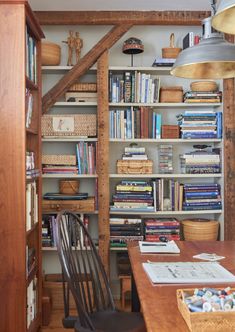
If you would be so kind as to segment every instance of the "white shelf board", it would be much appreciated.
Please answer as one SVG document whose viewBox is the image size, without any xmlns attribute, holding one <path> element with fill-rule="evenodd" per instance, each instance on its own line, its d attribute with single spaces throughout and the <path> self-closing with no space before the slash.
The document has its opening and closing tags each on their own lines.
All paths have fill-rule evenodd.
<svg viewBox="0 0 235 332">
<path fill-rule="evenodd" d="M 92 142 L 96 142 L 99 140 L 96 138 L 88 138 L 82 137 L 84 138 L 74 136 L 72 137 L 61 137 L 51 136 L 53 137 L 48 136 L 44 136 L 43 138 L 42 136 L 42 142 L 77 142 L 81 141 Z"/>
<path fill-rule="evenodd" d="M 163 74 L 166 75 L 170 75 L 170 69 L 171 71 L 172 67 L 148 67 L 132 66 L 134 67 L 128 66 L 110 66 L 109 69 L 111 71 L 123 72 L 128 71 L 136 71 L 153 74 L 159 75 Z"/>
<path fill-rule="evenodd" d="M 97 106 L 97 102 L 57 102 L 52 106 L 55 107 L 74 107 L 81 106 L 85 107 L 92 106 Z"/>
<path fill-rule="evenodd" d="M 113 102 L 109 103 L 110 108 L 111 107 L 131 107 L 131 106 L 135 107 L 142 106 L 154 107 L 163 108 L 173 108 L 178 107 L 185 108 L 198 107 L 196 108 L 203 107 L 218 107 L 222 105 L 221 103 L 112 103 Z"/>
<path fill-rule="evenodd" d="M 78 211 L 73 212 L 73 213 L 78 214 L 83 214 L 92 215 L 96 215 L 98 214 L 98 210 L 94 210 L 96 211 L 85 212 L 87 211 L 84 212 Z M 47 215 L 56 214 L 59 212 L 57 211 L 53 211 L 55 212 L 42 212 L 43 215 Z"/>
<path fill-rule="evenodd" d="M 44 174 L 43 173 L 42 178 L 52 178 L 56 179 L 57 178 L 76 178 L 74 179 L 79 178 L 97 178 L 97 174 Z"/>
<path fill-rule="evenodd" d="M 110 251 L 127 251 L 127 247 L 110 247 Z"/>
<path fill-rule="evenodd" d="M 122 211 L 124 212 L 117 211 L 119 212 L 110 211 L 110 215 L 141 215 L 139 216 L 150 215 L 154 216 L 163 215 L 192 215 L 211 214 L 221 214 L 222 212 L 222 210 L 198 210 L 194 211 L 166 211 L 148 212 L 128 212 Z"/>
<path fill-rule="evenodd" d="M 110 174 L 109 177 L 112 178 L 190 178 L 221 178 L 222 176 L 222 174 L 180 174 L 174 173 L 172 174 Z"/>
<path fill-rule="evenodd" d="M 127 143 L 131 142 L 138 143 L 136 142 L 143 143 L 160 143 L 158 144 L 167 143 L 203 143 L 207 142 L 212 143 L 221 143 L 222 141 L 222 139 L 180 139 L 182 138 L 176 139 L 150 139 L 152 138 L 144 139 L 135 139 L 137 138 L 130 139 L 126 139 L 112 138 L 108 140 L 111 142 L 109 143 Z"/>
<path fill-rule="evenodd" d="M 41 69 L 42 70 L 42 74 L 63 74 L 63 73 L 68 71 L 72 69 L 74 67 L 72 66 L 42 66 Z M 87 71 L 90 72 L 95 72 L 97 70 L 96 67 L 92 67 Z"/>
</svg>

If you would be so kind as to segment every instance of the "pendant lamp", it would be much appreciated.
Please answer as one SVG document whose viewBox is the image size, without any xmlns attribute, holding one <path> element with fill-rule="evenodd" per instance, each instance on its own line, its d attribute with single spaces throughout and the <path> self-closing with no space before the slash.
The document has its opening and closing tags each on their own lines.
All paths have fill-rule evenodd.
<svg viewBox="0 0 235 332">
<path fill-rule="evenodd" d="M 226 33 L 231 34 L 235 34 L 235 0 L 221 0 L 219 4 L 216 12 L 212 19 L 212 26 L 217 30 Z"/>
<path fill-rule="evenodd" d="M 218 79 L 235 77 L 235 45 L 225 41 L 222 35 L 211 28 L 211 16 L 202 21 L 203 31 L 203 37 L 199 44 L 188 48 L 182 51 L 177 58 L 175 63 L 171 71 L 171 74 L 178 77 L 196 79 Z"/>
</svg>

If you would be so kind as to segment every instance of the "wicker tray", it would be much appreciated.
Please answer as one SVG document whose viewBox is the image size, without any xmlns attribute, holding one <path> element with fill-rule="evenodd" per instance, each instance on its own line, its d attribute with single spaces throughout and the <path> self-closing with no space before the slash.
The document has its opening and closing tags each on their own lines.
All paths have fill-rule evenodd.
<svg viewBox="0 0 235 332">
<path fill-rule="evenodd" d="M 41 125 L 42 129 L 42 136 L 69 136 L 92 137 L 96 136 L 96 114 L 79 114 L 77 115 L 42 115 L 42 121 Z"/>
<path fill-rule="evenodd" d="M 176 295 L 177 293 L 177 302 L 179 310 L 181 313 L 191 332 L 235 332 L 235 311 L 228 311 L 206 312 L 190 312 L 187 306 L 184 301 L 184 292 L 186 292 L 190 295 L 192 295 L 195 289 L 178 289 Z"/>
<path fill-rule="evenodd" d="M 42 164 L 45 165 L 70 165 L 75 166 L 76 164 L 76 156 L 74 155 L 42 155 Z"/>
</svg>

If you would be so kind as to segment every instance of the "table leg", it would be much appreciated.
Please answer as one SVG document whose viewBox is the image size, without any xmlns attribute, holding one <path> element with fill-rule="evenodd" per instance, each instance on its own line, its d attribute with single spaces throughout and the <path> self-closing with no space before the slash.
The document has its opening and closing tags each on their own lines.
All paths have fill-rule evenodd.
<svg viewBox="0 0 235 332">
<path fill-rule="evenodd" d="M 131 276 L 131 306 L 132 312 L 139 312 L 140 310 L 140 303 L 138 295 L 136 286 L 135 281 L 132 273 Z"/>
</svg>

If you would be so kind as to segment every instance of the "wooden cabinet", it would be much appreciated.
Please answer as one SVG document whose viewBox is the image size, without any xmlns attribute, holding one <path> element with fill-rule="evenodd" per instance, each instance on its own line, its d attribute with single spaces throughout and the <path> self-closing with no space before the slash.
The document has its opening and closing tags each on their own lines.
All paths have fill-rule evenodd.
<svg viewBox="0 0 235 332">
<path fill-rule="evenodd" d="M 0 136 L 1 143 L 0 148 L 0 167 L 1 189 L 0 194 L 1 232 L 0 249 L 1 253 L 0 266 L 0 293 L 2 304 L 2 308 L 0 316 L 0 328 L 1 332 L 36 331 L 40 325 L 41 315 L 41 256 L 40 252 L 41 242 L 41 210 L 40 206 L 41 188 L 40 164 L 41 154 L 40 131 L 41 95 L 40 60 L 40 40 L 43 34 L 29 6 L 27 1 L 0 1 L 0 29 L 1 33 L 0 50 L 0 121 L 1 125 Z M 26 172 L 26 161 L 29 161 L 29 151 L 34 158 L 34 165 L 31 165 L 31 171 Z M 29 92 L 31 96 L 31 123 L 26 123 L 29 101 L 28 96 Z M 30 292 L 36 296 L 31 302 L 33 312 L 29 316 L 29 301 L 28 297 Z M 29 187 L 31 191 L 29 196 Z"/>
</svg>

